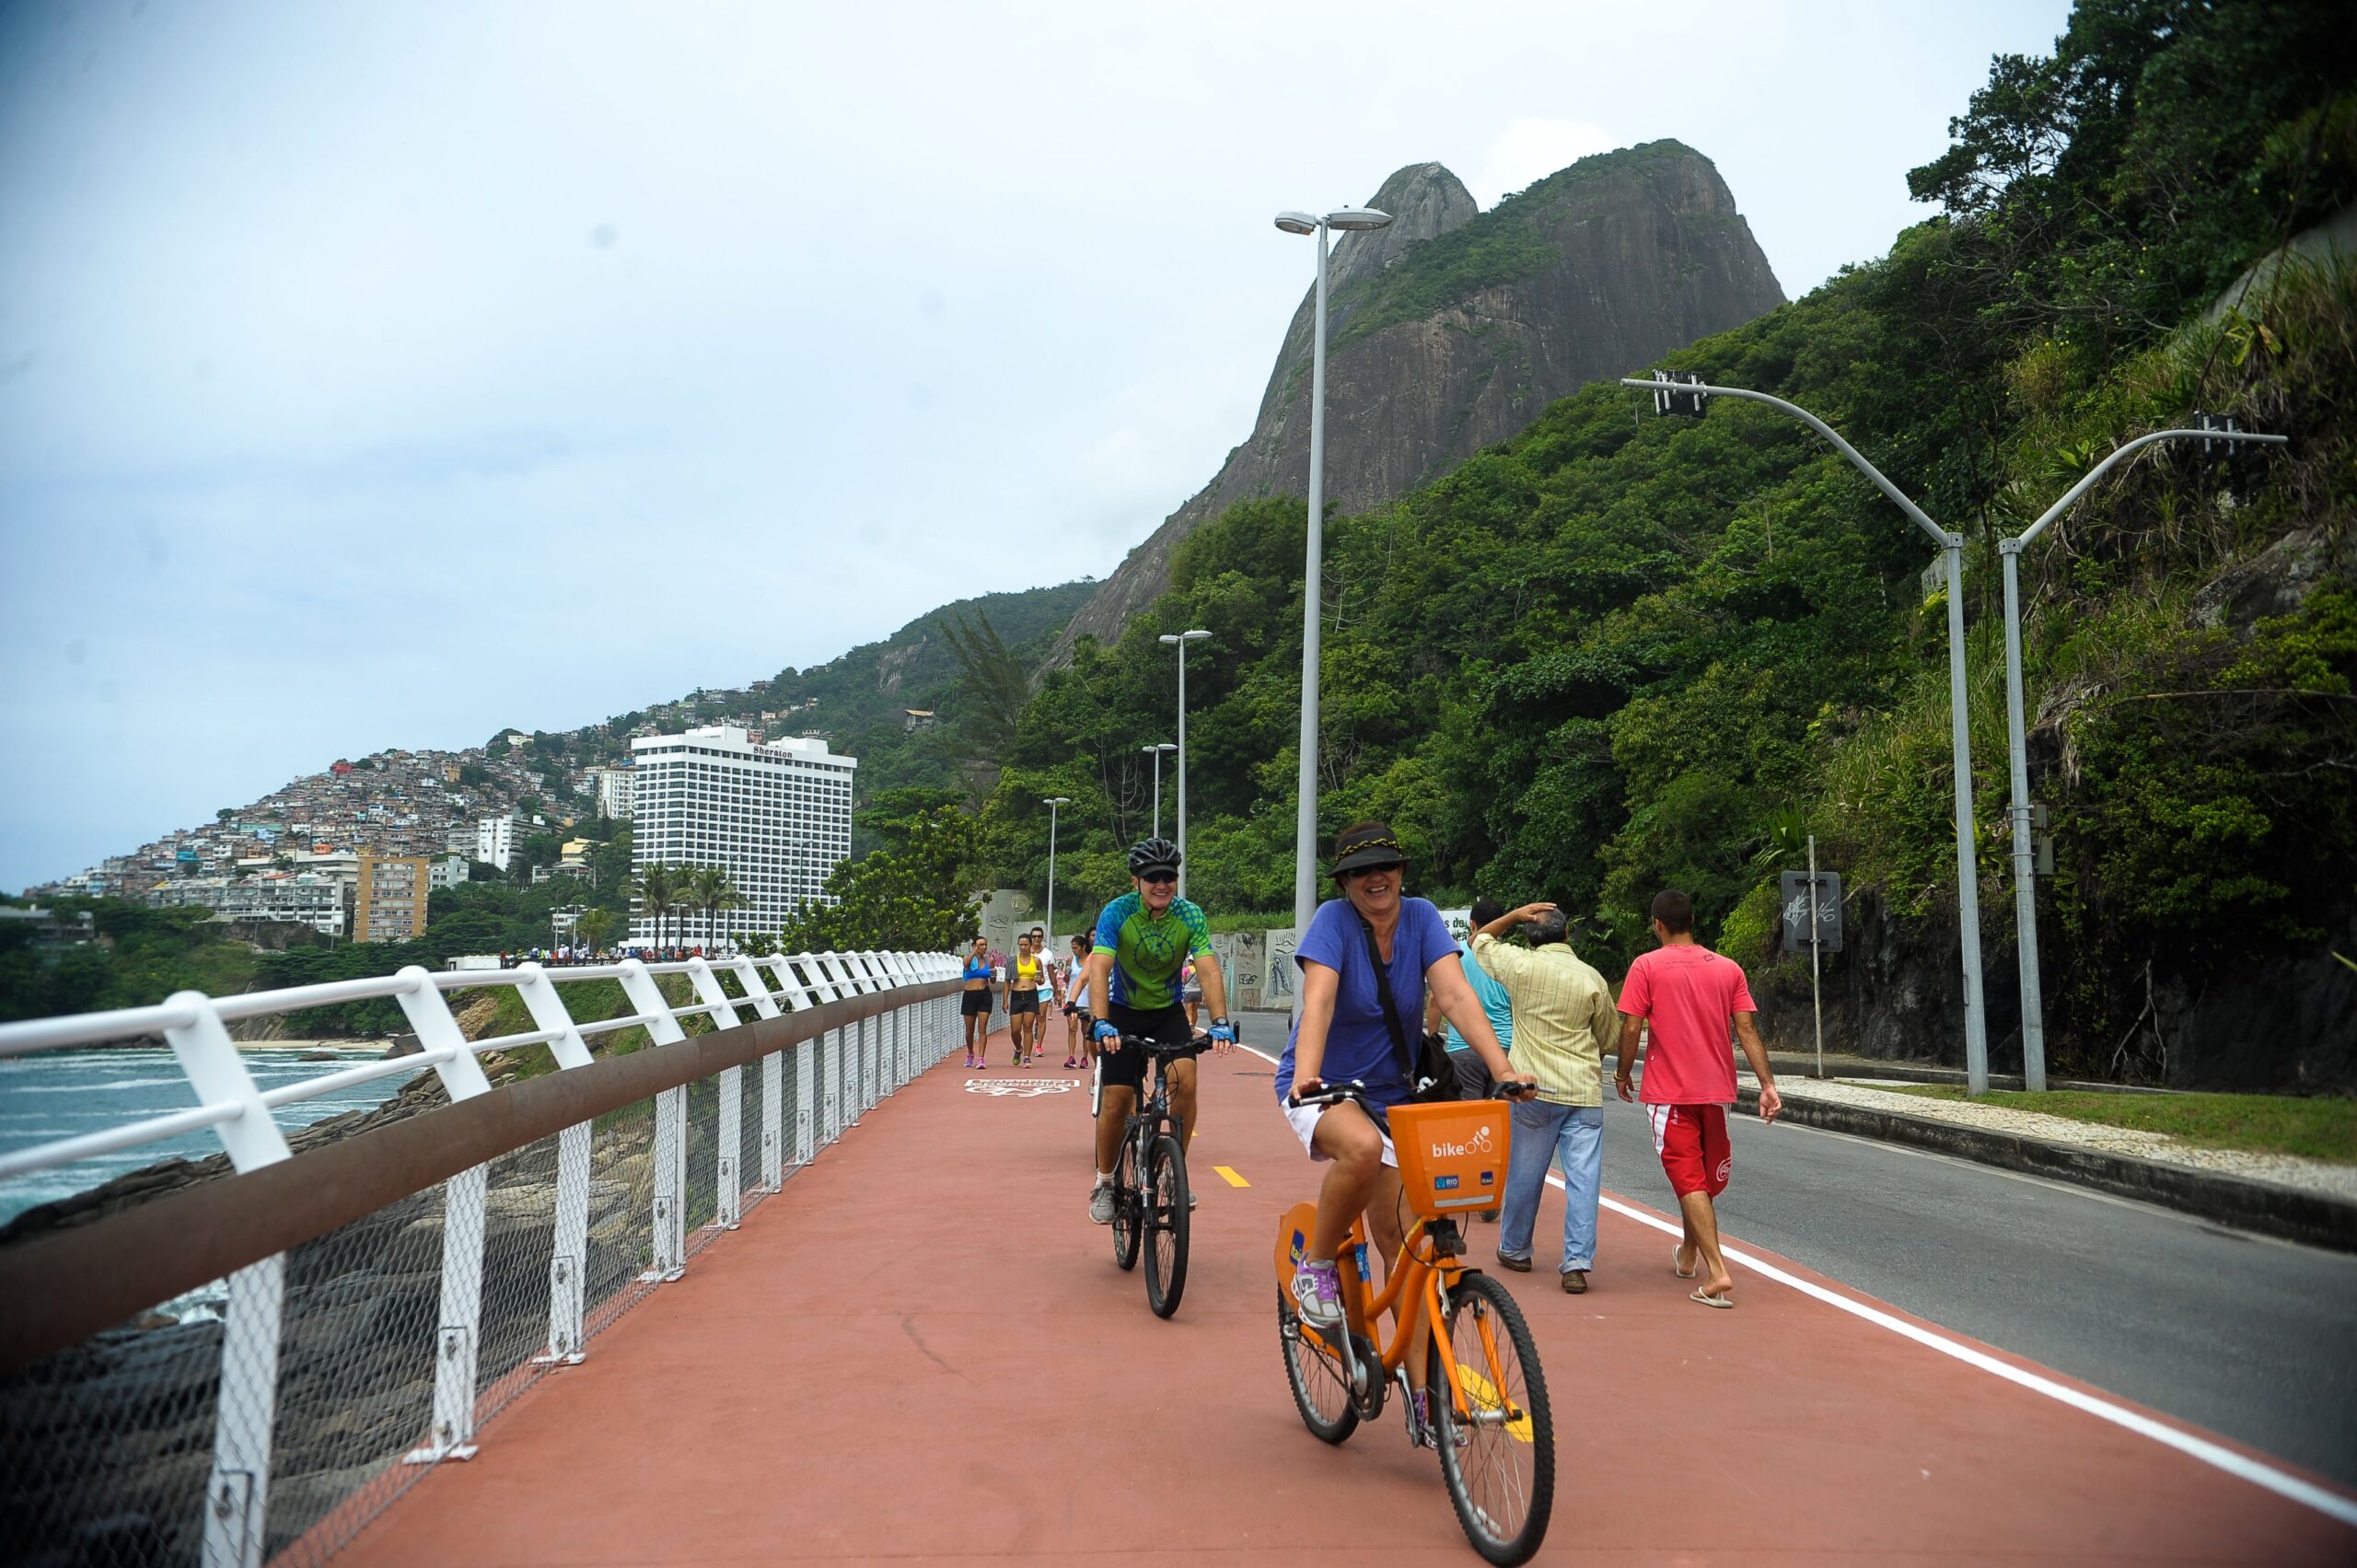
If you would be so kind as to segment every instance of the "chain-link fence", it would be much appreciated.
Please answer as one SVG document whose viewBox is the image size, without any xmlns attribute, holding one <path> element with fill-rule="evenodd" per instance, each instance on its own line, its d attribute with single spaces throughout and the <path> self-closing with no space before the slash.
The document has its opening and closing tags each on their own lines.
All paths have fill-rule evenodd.
<svg viewBox="0 0 2357 1568">
<path fill-rule="evenodd" d="M 165 1304 L 0 1378 L 0 1539 L 10 1561 L 122 1568 L 198 1561 L 222 1365 L 224 1296 L 219 1291 Z"/>
<path fill-rule="evenodd" d="M 955 1045 L 947 1007 L 930 1000 L 903 1007 L 905 1038 L 881 1018 L 847 1026 L 542 1137 L 0 1377 L 0 1556 L 13 1562 L 97 1565 L 324 1561 L 438 1461 L 471 1452 L 479 1428 L 550 1369 L 583 1359 L 587 1344 L 751 1208 L 868 1104 Z"/>
</svg>

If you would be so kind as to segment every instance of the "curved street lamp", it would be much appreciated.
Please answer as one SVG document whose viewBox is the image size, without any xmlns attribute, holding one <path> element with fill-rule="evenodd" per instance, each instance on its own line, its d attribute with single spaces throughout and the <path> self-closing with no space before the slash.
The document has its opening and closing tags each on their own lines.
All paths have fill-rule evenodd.
<svg viewBox="0 0 2357 1568">
<path fill-rule="evenodd" d="M 1282 232 L 1317 238 L 1313 344 L 1313 375 L 1305 579 L 1303 674 L 1299 752 L 1295 915 L 1296 934 L 1305 933 L 1315 908 L 1315 871 L 1318 858 L 1317 767 L 1319 708 L 1318 669 L 1320 654 L 1322 525 L 1324 470 L 1323 413 L 1327 323 L 1327 282 L 1329 231 L 1359 232 L 1381 229 L 1393 222 L 1391 215 L 1376 209 L 1350 207 L 1332 210 L 1322 216 L 1289 210 L 1276 215 L 1275 225 Z"/>
<path fill-rule="evenodd" d="M 1706 398 L 1720 396 L 1765 404 L 1800 420 L 1817 431 L 1944 551 L 1950 682 L 1956 852 L 1959 880 L 1959 917 L 1968 1092 L 1975 1097 L 1988 1092 L 1988 1071 L 1978 900 L 1978 876 L 1973 846 L 1970 760 L 1962 597 L 1962 534 L 1943 529 L 1854 447 L 1817 416 L 1781 398 L 1754 390 L 1705 384 L 1699 377 L 1658 372 L 1650 378 L 1623 377 L 1620 384 L 1652 391 L 1657 412 L 1699 417 L 1704 413 Z"/>
</svg>

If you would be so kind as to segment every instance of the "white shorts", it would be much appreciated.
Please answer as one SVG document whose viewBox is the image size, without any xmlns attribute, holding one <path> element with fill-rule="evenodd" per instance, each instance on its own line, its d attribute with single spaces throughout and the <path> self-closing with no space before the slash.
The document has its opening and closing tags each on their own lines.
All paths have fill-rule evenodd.
<svg viewBox="0 0 2357 1568">
<path fill-rule="evenodd" d="M 1313 1144 L 1314 1131 L 1320 1117 L 1334 1107 L 1320 1105 L 1296 1106 L 1281 1097 L 1278 1103 L 1288 1122 L 1314 1161 L 1330 1161 L 1331 1156 L 1318 1152 Z M 1387 1132 L 1383 1135 L 1382 1164 L 1397 1169 L 1399 1164 L 1391 1139 Z"/>
</svg>

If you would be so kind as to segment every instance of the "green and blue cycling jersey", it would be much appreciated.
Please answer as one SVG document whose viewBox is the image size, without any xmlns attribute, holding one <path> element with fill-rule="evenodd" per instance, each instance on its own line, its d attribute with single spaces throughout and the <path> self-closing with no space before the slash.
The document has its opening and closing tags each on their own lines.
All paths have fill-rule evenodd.
<svg viewBox="0 0 2357 1568">
<path fill-rule="evenodd" d="M 1112 955 L 1110 1003 L 1139 1011 L 1154 1011 L 1180 1005 L 1181 975 L 1189 959 L 1212 954 L 1207 920 L 1202 909 L 1185 898 L 1175 899 L 1159 920 L 1150 916 L 1140 894 L 1133 890 L 1106 905 L 1097 924 L 1093 952 Z"/>
</svg>

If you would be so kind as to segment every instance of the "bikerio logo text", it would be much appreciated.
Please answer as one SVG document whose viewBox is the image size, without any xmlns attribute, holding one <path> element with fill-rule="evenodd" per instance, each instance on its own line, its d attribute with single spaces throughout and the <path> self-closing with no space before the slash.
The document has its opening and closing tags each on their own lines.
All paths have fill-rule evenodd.
<svg viewBox="0 0 2357 1568">
<path fill-rule="evenodd" d="M 1491 1152 L 1492 1141 L 1488 1127 L 1482 1127 L 1468 1144 L 1435 1142 L 1431 1145 L 1431 1154 L 1434 1158 L 1458 1157 L 1474 1155 L 1485 1155 Z"/>
</svg>

